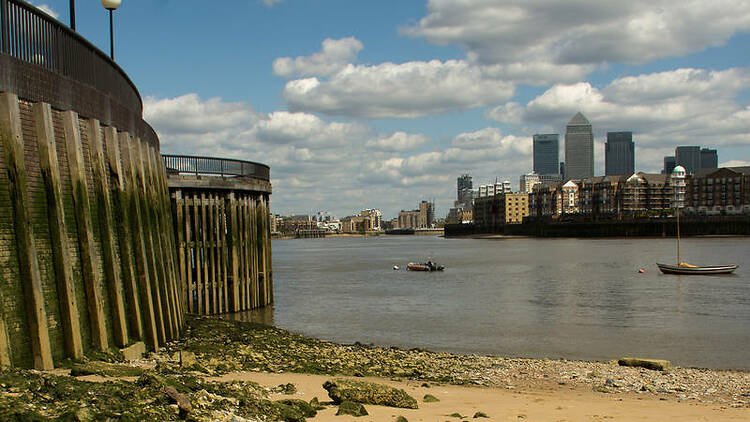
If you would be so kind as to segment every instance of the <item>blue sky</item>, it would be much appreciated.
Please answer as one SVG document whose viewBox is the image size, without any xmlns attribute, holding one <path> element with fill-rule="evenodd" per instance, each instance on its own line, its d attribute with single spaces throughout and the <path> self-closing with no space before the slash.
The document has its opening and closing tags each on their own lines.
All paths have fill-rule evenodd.
<svg viewBox="0 0 750 422">
<path fill-rule="evenodd" d="M 531 136 L 535 133 L 564 133 L 565 123 L 579 110 L 588 117 L 594 127 L 596 174 L 603 173 L 603 144 L 607 131 L 633 130 L 638 171 L 659 172 L 664 155 L 671 155 L 676 145 L 699 145 L 719 149 L 719 164 L 750 166 L 750 2 L 744 0 L 634 0 L 629 2 L 592 0 L 436 0 L 371 2 L 344 0 L 240 0 L 211 2 L 188 0 L 125 0 L 115 15 L 115 59 L 139 88 L 145 104 L 144 117 L 160 135 L 162 152 L 235 157 L 270 164 L 274 191 L 271 202 L 274 213 L 295 214 L 327 210 L 340 217 L 368 208 L 380 208 L 387 219 L 425 199 L 436 201 L 438 216 L 444 216 L 455 198 L 456 176 L 468 171 L 477 185 L 500 179 L 517 185 L 519 176 L 531 170 Z M 96 0 L 76 3 L 77 31 L 105 52 L 109 47 L 107 13 Z M 35 2 L 68 24 L 68 0 L 41 0 Z"/>
</svg>

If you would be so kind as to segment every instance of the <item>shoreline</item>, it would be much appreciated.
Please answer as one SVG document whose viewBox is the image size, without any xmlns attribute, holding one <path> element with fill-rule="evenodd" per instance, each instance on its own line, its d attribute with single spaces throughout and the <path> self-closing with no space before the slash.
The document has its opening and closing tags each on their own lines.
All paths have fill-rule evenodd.
<svg viewBox="0 0 750 422">
<path fill-rule="evenodd" d="M 323 405 L 314 421 L 345 420 L 334 415 L 336 408 L 322 389 L 322 381 L 341 377 L 392 385 L 413 395 L 419 403 L 418 411 L 365 404 L 370 416 L 361 420 L 395 420 L 399 414 L 409 421 L 451 419 L 452 413 L 470 418 L 478 411 L 487 414 L 490 420 L 507 420 L 528 417 L 535 421 L 590 420 L 592 415 L 606 415 L 615 420 L 662 420 L 672 418 L 692 420 L 746 420 L 750 415 L 750 371 L 718 370 L 675 367 L 662 371 L 620 366 L 615 362 L 597 362 L 468 355 L 370 346 L 357 343 L 345 345 L 303 336 L 269 325 L 190 315 L 186 320 L 184 337 L 139 360 L 118 364 L 95 362 L 70 365 L 79 374 L 87 367 L 92 368 L 82 377 L 70 377 L 62 370 L 47 372 L 28 370 L 0 371 L 0 419 L 7 418 L 20 406 L 26 415 L 40 415 L 45 418 L 60 417 L 63 411 L 94 412 L 92 420 L 107 414 L 131 415 L 135 420 L 178 420 L 178 402 L 163 399 L 166 386 L 174 386 L 183 399 L 192 404 L 191 417 L 195 420 L 306 420 L 281 416 L 290 410 L 280 399 L 310 400 L 315 396 Z M 435 395 L 440 401 L 426 404 L 422 399 L 425 394 Z"/>
</svg>

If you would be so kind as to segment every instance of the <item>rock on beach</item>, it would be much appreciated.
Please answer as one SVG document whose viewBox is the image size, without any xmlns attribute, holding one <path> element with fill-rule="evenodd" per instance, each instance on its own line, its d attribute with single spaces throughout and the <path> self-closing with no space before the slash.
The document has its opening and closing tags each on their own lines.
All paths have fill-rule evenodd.
<svg viewBox="0 0 750 422">
<path fill-rule="evenodd" d="M 357 380 L 339 379 L 327 380 L 322 387 L 327 390 L 330 397 L 337 404 L 347 401 L 352 401 L 361 403 L 394 407 L 413 409 L 418 409 L 417 401 L 403 390 L 386 385 L 370 382 Z"/>
</svg>

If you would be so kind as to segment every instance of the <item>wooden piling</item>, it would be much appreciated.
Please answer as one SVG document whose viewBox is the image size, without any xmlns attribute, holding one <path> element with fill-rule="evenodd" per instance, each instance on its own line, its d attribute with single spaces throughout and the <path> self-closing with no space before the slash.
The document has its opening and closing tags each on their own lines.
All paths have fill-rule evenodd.
<svg viewBox="0 0 750 422">
<path fill-rule="evenodd" d="M 194 255 L 194 248 L 192 243 L 193 237 L 191 228 L 192 228 L 191 198 L 189 194 L 185 194 L 184 204 L 185 208 L 184 217 L 185 215 L 185 234 L 187 267 L 187 284 L 186 289 L 189 312 L 197 313 L 196 305 L 193 293 L 195 289 L 193 281 Z"/>
<path fill-rule="evenodd" d="M 179 269 L 180 281 L 182 283 L 187 283 L 186 251 L 187 249 L 185 243 L 185 230 L 182 228 L 185 226 L 184 209 L 184 202 L 182 198 L 182 190 L 178 190 L 172 194 L 175 204 L 177 247 L 177 257 Z"/>
<path fill-rule="evenodd" d="M 209 242 L 210 247 L 209 254 L 210 280 L 211 279 L 210 289 L 211 303 L 211 311 L 213 315 L 218 313 L 218 306 L 217 289 L 218 279 L 217 272 L 218 268 L 216 259 L 217 243 L 217 235 L 215 215 L 215 194 L 209 194 L 208 200 L 207 215 Z"/>
<path fill-rule="evenodd" d="M 209 249 L 207 241 L 207 221 L 206 217 L 207 211 L 207 206 L 205 193 L 200 193 L 200 204 L 199 209 L 200 215 L 201 251 L 202 271 L 203 269 L 202 277 L 203 283 L 201 292 L 203 296 L 203 302 L 204 306 L 203 310 L 205 315 L 209 315 L 210 311 L 209 284 L 210 286 L 209 269 L 209 265 L 210 263 L 208 259 Z"/>
<path fill-rule="evenodd" d="M 107 127 L 104 132 L 111 183 L 111 188 L 114 198 L 113 204 L 115 221 L 118 234 L 121 269 L 126 301 L 129 309 L 128 314 L 130 333 L 140 340 L 145 340 L 144 336 L 143 319 L 141 315 L 141 310 L 135 273 L 134 252 L 131 232 L 130 213 L 128 209 L 128 200 L 125 190 L 125 182 L 120 154 L 117 130 L 113 127 Z"/>
<path fill-rule="evenodd" d="M 223 196 L 219 202 L 219 214 L 220 218 L 219 235 L 221 245 L 221 249 L 220 253 L 222 261 L 222 292 L 223 306 L 222 308 L 223 312 L 229 312 L 229 303 L 228 280 L 230 270 L 229 253 L 227 246 L 227 226 L 228 218 L 226 210 L 226 202 Z"/>
<path fill-rule="evenodd" d="M 104 351 L 108 349 L 108 335 L 106 330 L 101 289 L 102 282 L 101 275 L 98 270 L 90 208 L 90 204 L 82 150 L 78 116 L 74 111 L 65 111 L 63 115 L 63 121 L 69 170 L 72 185 L 79 244 L 79 251 L 87 302 L 92 340 L 95 348 Z"/>
<path fill-rule="evenodd" d="M 234 192 L 231 192 L 227 201 L 227 206 L 229 209 L 229 214 L 231 219 L 230 224 L 230 232 L 231 232 L 229 249 L 231 272 L 231 311 L 236 312 L 240 310 L 239 285 L 239 249 L 238 240 L 239 242 L 237 207 L 237 203 Z"/>
<path fill-rule="evenodd" d="M 133 226 L 131 227 L 134 241 L 136 270 L 141 305 L 144 310 L 147 343 L 150 343 L 154 350 L 158 352 L 161 343 L 151 286 L 152 278 L 149 268 L 149 255 L 145 233 L 146 229 L 144 218 L 141 211 L 140 200 L 140 185 L 138 175 L 138 164 L 133 160 L 138 160 L 138 155 L 134 154 L 136 150 L 134 139 L 131 139 L 127 133 L 120 133 L 120 142 L 125 159 L 123 163 L 127 165 L 129 199 Z"/>
<path fill-rule="evenodd" d="M 128 337 L 124 303 L 122 282 L 116 256 L 116 247 L 114 235 L 114 222 L 112 217 L 113 213 L 109 187 L 107 177 L 100 123 L 95 119 L 88 119 L 88 140 L 91 153 L 91 162 L 93 173 L 94 188 L 96 195 L 99 227 L 101 235 L 102 251 L 102 260 L 106 282 L 110 295 L 114 336 L 114 342 L 119 348 L 128 345 Z"/>
<path fill-rule="evenodd" d="M 10 351 L 10 347 L 7 332 L 7 328 L 4 319 L 4 314 L 1 308 L 0 310 L 0 370 L 11 366 Z M 2 294 L 0 294 L 0 303 L 4 303 L 3 301 Z"/>
<path fill-rule="evenodd" d="M 178 332 L 173 302 L 171 298 L 171 271 L 169 268 L 169 260 L 170 252 L 167 250 L 168 246 L 166 242 L 165 235 L 167 229 L 165 228 L 166 222 L 161 207 L 160 191 L 154 155 L 149 146 L 144 142 L 141 146 L 148 185 L 150 210 L 151 208 L 154 235 L 157 249 L 155 250 L 160 279 L 159 287 L 162 304 L 162 308 L 165 315 L 165 327 L 170 340 L 177 337 Z"/>
<path fill-rule="evenodd" d="M 72 271 L 72 264 L 69 248 L 62 196 L 62 190 L 53 125 L 51 108 L 49 104 L 37 103 L 33 107 L 33 112 L 40 159 L 40 169 L 45 186 L 47 202 L 48 222 L 61 319 L 64 336 L 66 355 L 73 359 L 79 359 L 83 357 L 83 348 L 78 308 Z"/>
<path fill-rule="evenodd" d="M 141 139 L 136 137 L 134 143 L 137 149 L 138 165 L 141 178 L 142 203 L 148 232 L 147 236 L 150 249 L 149 261 L 154 275 L 152 286 L 156 309 L 158 314 L 159 330 L 162 342 L 165 342 L 173 338 L 173 332 L 169 317 L 169 313 L 165 295 L 163 294 L 166 275 L 163 266 L 163 259 L 161 259 L 162 248 L 158 232 L 158 223 L 156 213 L 148 156 L 145 150 L 147 147 Z"/>
<path fill-rule="evenodd" d="M 24 142 L 22 134 L 19 105 L 16 95 L 8 93 L 0 93 L 0 142 L 5 150 L 6 166 L 13 212 L 20 274 L 23 286 L 33 357 L 34 369 L 52 369 L 53 365 L 42 286 L 41 274 L 38 261 L 34 235 L 32 231 L 27 188 L 27 177 L 24 158 Z"/>
<path fill-rule="evenodd" d="M 160 155 L 154 146 L 148 146 L 149 159 L 153 174 L 153 178 L 156 197 L 156 209 L 158 214 L 159 228 L 159 233 L 163 247 L 163 254 L 165 270 L 167 276 L 166 281 L 166 287 L 167 295 L 173 327 L 174 336 L 179 337 L 182 328 L 181 315 L 178 298 L 177 279 L 176 281 L 177 270 L 175 261 L 174 226 L 172 220 L 171 203 L 169 199 L 169 194 L 165 179 L 166 175 L 163 163 Z"/>
<path fill-rule="evenodd" d="M 193 226 L 194 252 L 195 266 L 195 296 L 197 299 L 196 312 L 200 314 L 206 314 L 205 312 L 203 300 L 203 285 L 205 281 L 203 278 L 202 267 L 203 260 L 202 253 L 200 218 L 200 205 L 199 196 L 195 193 L 192 194 Z"/>
</svg>

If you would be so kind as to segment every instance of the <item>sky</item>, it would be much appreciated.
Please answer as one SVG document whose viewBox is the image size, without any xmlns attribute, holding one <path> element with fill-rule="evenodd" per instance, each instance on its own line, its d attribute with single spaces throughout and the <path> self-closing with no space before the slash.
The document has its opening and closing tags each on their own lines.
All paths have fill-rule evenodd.
<svg viewBox="0 0 750 422">
<path fill-rule="evenodd" d="M 672 155 L 676 145 L 697 145 L 718 149 L 719 166 L 750 165 L 750 0 L 563 0 L 391 0 L 369 1 L 337 0 L 124 0 L 115 14 L 115 59 L 139 89 L 144 102 L 144 118 L 159 134 L 162 153 L 231 157 L 268 164 L 271 169 L 271 212 L 284 215 L 328 211 L 341 218 L 367 208 L 381 209 L 385 219 L 396 217 L 400 210 L 416 209 L 421 200 L 435 201 L 437 218 L 445 216 L 456 197 L 456 178 L 465 172 L 473 176 L 474 186 L 506 179 L 518 190 L 519 176 L 532 170 L 532 136 L 536 133 L 560 133 L 562 155 L 565 124 L 580 110 L 592 123 L 595 139 L 595 174 L 604 174 L 604 143 L 607 131 L 632 131 L 636 149 L 636 171 L 660 172 L 664 155 Z M 109 50 L 108 15 L 97 0 L 76 1 L 76 30 L 104 52 Z M 31 1 L 61 21 L 69 24 L 69 0 Z"/>
</svg>

